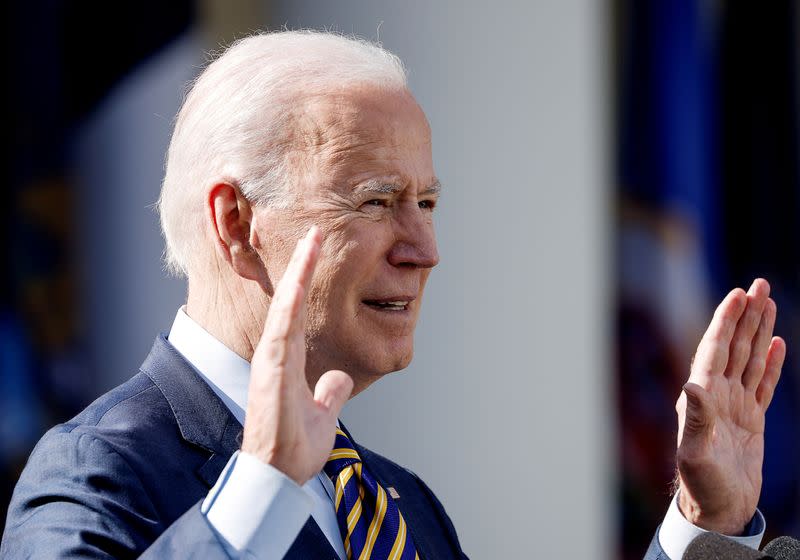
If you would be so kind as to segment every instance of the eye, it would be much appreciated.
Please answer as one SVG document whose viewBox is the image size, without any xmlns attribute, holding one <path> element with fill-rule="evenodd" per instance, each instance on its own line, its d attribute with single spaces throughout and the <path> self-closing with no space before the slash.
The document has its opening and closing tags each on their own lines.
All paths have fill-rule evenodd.
<svg viewBox="0 0 800 560">
<path fill-rule="evenodd" d="M 375 198 L 367 201 L 361 205 L 362 207 L 366 206 L 368 207 L 372 206 L 378 208 L 384 208 L 389 206 L 389 201 L 381 198 Z"/>
<path fill-rule="evenodd" d="M 433 210 L 436 205 L 436 201 L 434 200 L 423 200 L 418 203 L 419 208 L 426 210 Z"/>
<path fill-rule="evenodd" d="M 373 208 L 385 208 L 390 206 L 391 201 L 386 199 L 370 199 L 363 203 L 362 203 L 361 207 L 368 211 L 370 211 L 366 209 Z"/>
</svg>

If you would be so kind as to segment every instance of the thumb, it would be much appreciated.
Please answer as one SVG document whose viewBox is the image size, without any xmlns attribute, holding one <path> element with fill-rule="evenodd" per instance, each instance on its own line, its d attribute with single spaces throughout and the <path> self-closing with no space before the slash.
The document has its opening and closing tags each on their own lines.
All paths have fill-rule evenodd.
<svg viewBox="0 0 800 560">
<path fill-rule="evenodd" d="M 685 418 L 683 432 L 683 436 L 693 436 L 710 435 L 713 427 L 714 407 L 712 400 L 708 392 L 702 386 L 689 382 L 683 386 L 683 390 L 686 396 L 686 403 Z"/>
<path fill-rule="evenodd" d="M 340 411 L 349 398 L 353 388 L 353 381 L 351 377 L 343 371 L 335 370 L 331 370 L 322 375 L 315 386 L 314 395 L 314 400 L 325 407 L 329 413 L 335 418 L 339 416 Z"/>
</svg>

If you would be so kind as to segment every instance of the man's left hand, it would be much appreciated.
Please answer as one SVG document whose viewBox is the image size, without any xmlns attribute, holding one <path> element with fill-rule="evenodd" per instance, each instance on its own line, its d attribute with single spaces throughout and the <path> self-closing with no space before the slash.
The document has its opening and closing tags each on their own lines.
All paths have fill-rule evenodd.
<svg viewBox="0 0 800 560">
<path fill-rule="evenodd" d="M 699 346 L 693 362 L 689 379 L 676 405 L 679 421 L 677 460 L 680 491 L 678 503 L 682 513 L 688 520 L 701 528 L 729 535 L 741 534 L 755 513 L 762 485 L 765 415 L 778 381 L 786 350 L 785 343 L 781 338 L 772 336 L 776 314 L 775 302 L 769 298 L 769 283 L 758 278 L 747 293 L 738 288 L 732 291 L 719 306 Z"/>
</svg>

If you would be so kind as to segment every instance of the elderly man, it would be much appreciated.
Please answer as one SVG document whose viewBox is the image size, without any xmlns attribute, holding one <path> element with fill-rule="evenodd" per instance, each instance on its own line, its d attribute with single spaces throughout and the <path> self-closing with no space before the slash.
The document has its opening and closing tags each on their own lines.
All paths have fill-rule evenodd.
<svg viewBox="0 0 800 560">
<path fill-rule="evenodd" d="M 432 164 L 430 131 L 425 116 L 409 92 L 400 60 L 373 44 L 324 33 L 288 32 L 255 36 L 236 43 L 203 72 L 184 101 L 171 142 L 160 204 L 169 267 L 188 276 L 188 298 L 167 337 L 160 336 L 138 374 L 100 398 L 74 419 L 49 431 L 37 445 L 14 492 L 2 546 L 3 557 L 204 557 L 440 559 L 465 557 L 450 519 L 431 490 L 414 474 L 356 444 L 337 418 L 343 403 L 385 374 L 406 367 L 412 358 L 413 334 L 428 273 L 439 262 L 432 221 L 440 189 Z M 688 541 L 704 527 L 758 543 L 764 522 L 756 507 L 761 485 L 764 416 L 779 376 L 785 350 L 783 340 L 771 337 L 776 313 L 766 281 L 757 280 L 748 293 L 736 289 L 721 303 L 699 348 L 689 381 L 678 403 L 680 491 L 648 553 L 649 558 L 679 558 Z"/>
</svg>

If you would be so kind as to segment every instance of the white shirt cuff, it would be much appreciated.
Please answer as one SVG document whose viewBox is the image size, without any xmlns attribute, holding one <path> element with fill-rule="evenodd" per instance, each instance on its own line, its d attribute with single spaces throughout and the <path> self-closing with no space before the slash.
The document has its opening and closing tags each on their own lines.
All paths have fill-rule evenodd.
<svg viewBox="0 0 800 560">
<path fill-rule="evenodd" d="M 237 451 L 231 458 L 201 506 L 201 510 L 213 528 L 223 539 L 227 546 L 240 555 L 246 552 L 261 558 L 283 558 L 300 532 L 312 511 L 312 500 L 301 487 L 280 471 L 249 454 Z"/>
<path fill-rule="evenodd" d="M 659 531 L 658 538 L 661 547 L 671 560 L 680 560 L 693 539 L 707 531 L 690 523 L 681 513 L 677 503 L 678 493 L 675 494 Z M 761 512 L 757 509 L 755 516 L 745 529 L 750 535 L 726 537 L 738 543 L 757 550 L 763 538 L 766 524 Z"/>
</svg>

